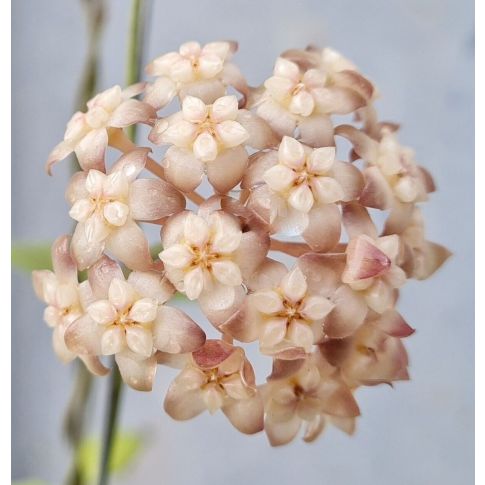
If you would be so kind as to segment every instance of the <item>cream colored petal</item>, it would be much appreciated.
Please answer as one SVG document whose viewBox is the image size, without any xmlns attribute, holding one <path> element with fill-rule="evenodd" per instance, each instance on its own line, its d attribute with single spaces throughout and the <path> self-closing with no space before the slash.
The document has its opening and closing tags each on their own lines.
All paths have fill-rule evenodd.
<svg viewBox="0 0 485 485">
<path fill-rule="evenodd" d="M 298 175 L 293 170 L 285 165 L 277 164 L 265 171 L 263 175 L 263 178 L 267 185 L 273 190 L 279 192 L 285 191 L 291 187 L 296 179 Z"/>
<path fill-rule="evenodd" d="M 222 410 L 234 427 L 244 434 L 253 434 L 262 430 L 264 426 L 263 415 L 264 417 L 264 410 L 262 400 L 259 393 L 249 399 L 243 399 L 234 401 L 229 404 L 223 406 Z"/>
<path fill-rule="evenodd" d="M 283 341 L 286 335 L 288 322 L 286 318 L 274 318 L 263 323 L 259 337 L 260 346 L 265 349 L 271 349 Z"/>
<path fill-rule="evenodd" d="M 299 301 L 303 298 L 306 293 L 307 289 L 307 285 L 305 276 L 299 267 L 294 268 L 281 279 L 280 287 L 283 292 L 284 296 L 289 300 L 295 303 Z"/>
<path fill-rule="evenodd" d="M 73 256 L 77 263 L 79 270 L 83 270 L 95 263 L 102 255 L 104 248 L 104 241 L 99 241 L 91 242 L 86 239 L 85 223 L 78 223 L 74 232 L 71 243 L 71 248 Z"/>
<path fill-rule="evenodd" d="M 172 267 L 181 269 L 186 267 L 190 265 L 194 258 L 194 254 L 190 250 L 185 244 L 174 244 L 161 252 L 159 255 L 160 259 L 167 265 Z"/>
<path fill-rule="evenodd" d="M 226 148 L 230 148 L 238 146 L 244 144 L 249 138 L 249 134 L 241 124 L 236 121 L 227 120 L 220 123 L 216 125 L 216 132 L 218 137 L 220 141 Z"/>
<path fill-rule="evenodd" d="M 178 120 L 168 126 L 161 136 L 161 142 L 167 144 L 172 144 L 184 148 L 188 148 L 193 142 L 196 136 L 197 132 L 197 126 L 189 121 L 183 120 Z"/>
<path fill-rule="evenodd" d="M 266 419 L 264 427 L 267 435 L 270 442 L 271 446 L 279 446 L 284 445 L 292 441 L 298 433 L 302 422 L 296 414 L 286 421 L 277 421 L 270 419 Z"/>
<path fill-rule="evenodd" d="M 270 315 L 271 314 L 278 313 L 284 309 L 282 298 L 279 293 L 273 290 L 262 290 L 260 291 L 256 291 L 252 296 L 252 301 L 256 307 L 261 313 Z"/>
<path fill-rule="evenodd" d="M 274 100 L 270 99 L 267 99 L 259 105 L 257 109 L 257 114 L 267 122 L 274 131 L 276 133 L 280 136 L 286 135 L 291 136 L 293 135 L 296 127 L 296 121 L 295 116 L 290 113 Z"/>
<path fill-rule="evenodd" d="M 111 224 L 115 226 L 120 226 L 124 225 L 128 217 L 129 213 L 129 207 L 125 204 L 121 202 L 116 201 L 107 204 L 104 206 L 103 213 L 106 220 Z"/>
<path fill-rule="evenodd" d="M 90 305 L 87 309 L 88 315 L 97 323 L 101 325 L 108 325 L 114 322 L 117 316 L 116 308 L 107 300 L 98 300 Z"/>
<path fill-rule="evenodd" d="M 184 43 L 180 45 L 179 50 L 180 55 L 186 57 L 199 57 L 199 56 L 201 52 L 201 46 L 198 42 L 194 41 L 190 41 Z"/>
<path fill-rule="evenodd" d="M 196 158 L 204 162 L 208 162 L 213 161 L 217 157 L 218 153 L 218 149 L 217 142 L 211 134 L 207 132 L 204 132 L 198 135 L 193 145 L 193 152 Z"/>
<path fill-rule="evenodd" d="M 328 299 L 321 296 L 310 296 L 304 299 L 302 308 L 300 310 L 301 315 L 305 318 L 314 321 L 321 320 L 331 312 L 335 305 Z"/>
<path fill-rule="evenodd" d="M 226 214 L 216 212 L 210 215 L 209 220 L 210 226 L 213 233 L 211 241 L 211 247 L 214 252 L 225 254 L 229 254 L 235 251 L 239 246 L 241 242 L 242 234 L 241 228 L 236 220 Z"/>
<path fill-rule="evenodd" d="M 157 110 L 167 105 L 175 96 L 177 92 L 176 84 L 168 77 L 158 77 L 153 84 L 148 84 L 145 91 L 144 101 L 152 106 Z"/>
<path fill-rule="evenodd" d="M 114 356 L 124 382 L 134 389 L 141 391 L 151 391 L 157 367 L 156 357 L 153 356 L 146 358 L 128 350 L 130 349 L 125 349 Z"/>
<path fill-rule="evenodd" d="M 90 199 L 80 199 L 75 202 L 71 208 L 69 212 L 69 216 L 75 220 L 81 222 L 86 221 L 93 211 L 95 207 L 93 203 Z"/>
<path fill-rule="evenodd" d="M 227 120 L 235 120 L 237 116 L 238 112 L 238 101 L 236 96 L 224 96 L 217 99 L 212 105 L 211 110 L 210 117 L 212 121 L 216 123 L 220 123 Z"/>
<path fill-rule="evenodd" d="M 108 292 L 109 302 L 119 311 L 124 311 L 133 304 L 136 299 L 136 293 L 131 285 L 122 279 L 114 278 L 110 283 Z"/>
<path fill-rule="evenodd" d="M 198 298 L 204 288 L 205 278 L 203 271 L 200 267 L 196 267 L 185 274 L 183 282 L 184 282 L 184 289 L 187 296 L 190 300 L 194 300 Z"/>
<path fill-rule="evenodd" d="M 212 263 L 211 270 L 214 277 L 221 283 L 225 285 L 232 286 L 239 286 L 242 282 L 242 278 L 240 270 L 238 266 L 234 262 L 227 260 L 222 260 L 220 261 L 216 261 Z"/>
<path fill-rule="evenodd" d="M 334 179 L 330 177 L 324 177 L 320 176 L 314 178 L 311 183 L 312 190 L 319 202 L 323 204 L 329 204 L 337 202 L 343 200 L 345 194 L 342 188 L 338 182 Z"/>
<path fill-rule="evenodd" d="M 207 118 L 208 114 L 208 108 L 204 102 L 198 98 L 191 96 L 186 96 L 182 103 L 182 109 L 183 115 L 185 120 L 191 123 L 201 123 Z"/>
<path fill-rule="evenodd" d="M 314 202 L 314 197 L 312 192 L 308 185 L 302 184 L 290 190 L 288 198 L 288 203 L 296 210 L 306 214 L 310 211 L 313 206 Z"/>
<path fill-rule="evenodd" d="M 88 269 L 88 284 L 93 293 L 94 297 L 97 299 L 108 299 L 109 287 L 113 279 L 123 280 L 124 278 L 122 271 L 118 263 L 104 255 L 92 266 Z"/>
<path fill-rule="evenodd" d="M 215 54 L 211 54 L 207 53 L 200 56 L 199 60 L 198 71 L 201 77 L 205 79 L 210 79 L 214 77 L 222 71 L 223 65 L 223 60 Z"/>
<path fill-rule="evenodd" d="M 201 390 L 202 398 L 208 411 L 212 414 L 221 408 L 223 403 L 224 397 L 221 391 L 214 385 L 210 385 Z"/>
<path fill-rule="evenodd" d="M 129 349 L 133 352 L 139 355 L 146 357 L 150 357 L 153 352 L 153 343 L 151 331 L 147 329 L 140 325 L 131 325 L 126 327 L 126 342 Z"/>
<path fill-rule="evenodd" d="M 199 216 L 190 212 L 185 219 L 184 224 L 184 237 L 187 244 L 192 245 L 198 247 L 203 247 L 208 240 L 209 236 L 209 226 L 206 220 Z"/>
<path fill-rule="evenodd" d="M 181 378 L 186 371 L 184 370 L 171 384 L 167 392 L 164 402 L 164 408 L 168 415 L 174 419 L 179 420 L 188 420 L 202 413 L 206 408 L 199 386 L 202 385 L 201 379 L 203 378 L 203 374 L 199 371 L 192 372 L 191 378 Z"/>
<path fill-rule="evenodd" d="M 295 84 L 292 80 L 282 77 L 278 76 L 274 76 L 267 79 L 264 84 L 265 87 L 274 99 L 278 101 L 283 102 L 290 96 Z"/>
<path fill-rule="evenodd" d="M 103 186 L 106 175 L 98 170 L 91 169 L 88 173 L 85 184 L 86 189 L 91 196 L 96 197 L 101 195 L 103 190 Z"/>
<path fill-rule="evenodd" d="M 365 293 L 365 299 L 369 307 L 373 310 L 378 313 L 382 313 L 392 307 L 394 300 L 393 289 L 379 278 Z"/>
<path fill-rule="evenodd" d="M 311 94 L 304 90 L 291 97 L 291 101 L 289 105 L 289 109 L 292 113 L 306 117 L 311 115 L 313 112 L 315 107 L 315 103 Z"/>
<path fill-rule="evenodd" d="M 170 66 L 170 77 L 176 82 L 186 83 L 190 82 L 194 80 L 194 72 L 192 64 L 190 60 L 182 58 Z"/>
<path fill-rule="evenodd" d="M 124 171 L 120 167 L 127 168 L 125 164 L 121 165 L 118 166 L 118 170 L 115 170 L 107 176 L 105 178 L 103 181 L 103 191 L 102 191 L 104 198 L 117 199 L 126 197 L 128 193 L 129 189 L 129 183 Z M 145 156 L 146 158 L 146 151 Z"/>
<path fill-rule="evenodd" d="M 309 171 L 315 174 L 326 174 L 332 167 L 334 163 L 336 151 L 335 147 L 321 147 L 313 150 L 308 158 L 307 162 Z"/>
<path fill-rule="evenodd" d="M 274 75 L 279 76 L 290 79 L 298 83 L 300 76 L 300 71 L 297 64 L 281 57 L 279 57 L 276 61 L 274 69 Z"/>
<path fill-rule="evenodd" d="M 200 185 L 204 172 L 204 164 L 196 158 L 191 150 L 174 147 L 170 147 L 165 154 L 165 174 L 167 181 L 183 192 L 190 192 Z"/>
<path fill-rule="evenodd" d="M 278 149 L 279 161 L 284 164 L 291 168 L 298 169 L 302 168 L 305 162 L 305 154 L 303 146 L 300 142 L 293 138 L 288 136 L 284 136 Z"/>
<path fill-rule="evenodd" d="M 137 293 L 143 297 L 154 299 L 158 304 L 162 304 L 169 300 L 174 293 L 175 289 L 172 284 L 168 281 L 167 277 L 159 272 L 153 271 L 148 272 L 132 271 L 128 278 L 128 283 L 134 288 Z"/>
<path fill-rule="evenodd" d="M 126 342 L 125 335 L 123 328 L 117 325 L 113 325 L 106 329 L 103 334 L 101 340 L 101 351 L 103 355 L 112 355 L 122 351 L 125 346 Z"/>
<path fill-rule="evenodd" d="M 295 346 L 303 348 L 307 354 L 311 352 L 314 341 L 314 335 L 312 330 L 310 326 L 298 320 L 294 321 L 289 325 L 287 333 L 287 339 L 292 342 Z"/>
<path fill-rule="evenodd" d="M 102 214 L 95 212 L 83 223 L 84 231 L 86 240 L 88 244 L 93 244 L 100 243 L 105 240 L 109 235 L 111 231 L 107 222 L 102 215 Z"/>
<path fill-rule="evenodd" d="M 70 351 L 78 355 L 101 355 L 101 339 L 104 331 L 104 327 L 95 322 L 88 314 L 86 314 L 76 320 L 67 327 L 64 336 L 66 345 Z"/>
<path fill-rule="evenodd" d="M 75 152 L 81 167 L 84 170 L 94 169 L 104 171 L 105 169 L 105 155 L 108 142 L 108 136 L 106 128 L 99 128 L 101 129 L 92 130 L 87 133 L 75 147 Z"/>
<path fill-rule="evenodd" d="M 136 301 L 131 308 L 128 315 L 131 320 L 138 323 L 146 323 L 153 322 L 156 318 L 158 309 L 158 305 L 156 300 L 152 298 L 143 298 Z"/>
</svg>

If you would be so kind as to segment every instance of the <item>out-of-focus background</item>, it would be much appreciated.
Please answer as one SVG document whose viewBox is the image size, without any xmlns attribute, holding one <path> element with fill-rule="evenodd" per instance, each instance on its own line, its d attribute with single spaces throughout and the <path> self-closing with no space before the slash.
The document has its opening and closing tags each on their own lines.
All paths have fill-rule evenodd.
<svg viewBox="0 0 485 485">
<path fill-rule="evenodd" d="M 123 429 L 142 432 L 147 437 L 141 458 L 114 483 L 161 483 L 169 485 L 266 483 L 328 485 L 452 485 L 473 483 L 474 374 L 473 247 L 474 194 L 473 109 L 474 18 L 472 0 L 198 0 L 154 1 L 146 59 L 177 48 L 185 40 L 237 39 L 241 47 L 235 59 L 253 86 L 269 76 L 278 53 L 290 47 L 303 47 L 309 43 L 332 46 L 354 61 L 378 86 L 382 96 L 378 106 L 382 118 L 402 122 L 401 141 L 416 148 L 418 161 L 434 174 L 439 190 L 423 208 L 428 224 L 428 239 L 447 245 L 455 255 L 430 281 L 409 283 L 402 295 L 401 312 L 418 331 L 406 343 L 411 358 L 411 382 L 357 391 L 362 414 L 355 437 L 350 438 L 331 428 L 312 446 L 298 441 L 284 448 L 270 449 L 264 434 L 248 437 L 237 433 L 221 415 L 204 415 L 187 423 L 174 423 L 162 410 L 163 395 L 175 372 L 160 367 L 154 391 L 148 395 L 125 389 L 122 412 Z M 12 3 L 13 69 L 13 148 L 12 153 L 13 241 L 51 241 L 71 227 L 63 195 L 69 172 L 68 164 L 59 164 L 52 179 L 44 175 L 43 164 L 50 149 L 61 139 L 72 109 L 86 50 L 86 32 L 79 0 L 17 0 Z M 53 484 L 61 483 L 69 462 L 69 448 L 61 436 L 61 420 L 71 389 L 73 370 L 58 362 L 51 349 L 51 332 L 42 321 L 43 306 L 34 296 L 28 275 L 13 271 L 12 371 L 13 479 L 35 477 Z M 130 1 L 114 0 L 108 3 L 107 23 L 103 38 L 100 90 L 123 81 Z M 96 389 L 96 404 L 90 408 L 92 432 L 100 428 L 106 380 L 99 380 Z"/>
</svg>

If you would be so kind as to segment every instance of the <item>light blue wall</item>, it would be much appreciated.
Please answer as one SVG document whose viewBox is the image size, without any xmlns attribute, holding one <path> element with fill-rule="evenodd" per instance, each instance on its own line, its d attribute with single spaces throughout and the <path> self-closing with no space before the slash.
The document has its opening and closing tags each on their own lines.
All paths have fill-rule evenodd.
<svg viewBox="0 0 485 485">
<path fill-rule="evenodd" d="M 473 287 L 473 162 L 473 63 L 474 59 L 473 8 L 472 0 L 231 0 L 155 1 L 147 59 L 173 49 L 186 40 L 238 39 L 241 49 L 236 58 L 251 83 L 256 84 L 268 76 L 279 51 L 309 43 L 329 44 L 349 56 L 381 88 L 381 117 L 402 122 L 402 141 L 416 148 L 418 160 L 435 175 L 439 190 L 425 208 L 429 238 L 445 244 L 456 254 L 434 278 L 423 283 L 410 283 L 403 292 L 401 311 L 418 332 L 406 342 L 411 358 L 411 381 L 391 389 L 386 386 L 358 391 L 363 416 L 352 440 L 332 429 L 311 447 L 299 442 L 282 449 L 270 449 L 264 435 L 250 438 L 235 433 L 221 416 L 204 416 L 185 424 L 174 423 L 161 410 L 163 393 L 174 372 L 160 368 L 155 391 L 148 395 L 126 391 L 122 418 L 128 428 L 146 430 L 150 444 L 138 467 L 125 476 L 123 483 L 162 483 L 170 485 L 271 483 L 317 485 L 442 485 L 471 484 L 473 479 L 473 340 L 474 336 Z M 43 164 L 51 147 L 60 139 L 71 110 L 85 50 L 85 34 L 79 2 L 72 0 L 16 0 L 13 4 L 13 239 L 50 241 L 70 227 L 63 195 L 69 167 L 58 165 L 53 179 L 44 175 Z M 60 435 L 60 421 L 68 396 L 73 372 L 56 361 L 50 346 L 50 332 L 42 321 L 42 305 L 35 300 L 28 277 L 13 273 L 13 473 L 15 478 L 33 476 L 59 484 L 67 466 L 68 450 Z M 113 0 L 104 39 L 102 89 L 123 80 L 125 43 L 129 6 L 128 0 Z M 99 426 L 100 404 L 92 408 L 94 427 Z M 104 381 L 99 386 L 99 394 L 104 394 Z"/>
</svg>

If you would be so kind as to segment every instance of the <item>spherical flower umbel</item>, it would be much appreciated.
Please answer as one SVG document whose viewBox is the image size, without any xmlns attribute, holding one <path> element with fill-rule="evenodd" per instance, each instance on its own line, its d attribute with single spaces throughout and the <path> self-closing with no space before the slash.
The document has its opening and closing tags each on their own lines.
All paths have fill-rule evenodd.
<svg viewBox="0 0 485 485">
<path fill-rule="evenodd" d="M 350 435 L 355 431 L 359 411 L 355 391 L 360 387 L 409 380 L 408 357 L 403 341 L 415 332 L 398 310 L 399 291 L 409 279 L 429 278 L 451 255 L 446 248 L 428 240 L 421 206 L 436 188 L 430 174 L 415 162 L 414 151 L 399 144 L 396 123 L 380 121 L 375 107 L 376 89 L 352 62 L 330 48 L 289 49 L 277 57 L 273 75 L 259 86 L 250 88 L 237 67 L 229 62 L 238 44 L 224 41 L 205 44 L 187 42 L 178 51 L 158 56 L 146 69 L 153 81 L 108 89 L 88 102 L 87 113 L 76 113 L 68 124 L 64 139 L 49 156 L 47 168 L 74 151 L 81 169 L 72 176 L 65 193 L 75 225 L 72 237 L 62 235 L 52 246 L 53 269 L 33 272 L 35 294 L 47 305 L 43 318 L 53 330 L 53 349 L 64 363 L 79 357 L 96 376 L 109 374 L 108 362 L 117 367 L 124 382 L 139 392 L 152 390 L 158 365 L 181 369 L 165 394 L 164 409 L 174 420 L 190 420 L 207 410 L 211 414 L 221 411 L 235 428 L 246 435 L 264 431 L 273 447 L 291 442 L 303 427 L 303 441 L 312 443 L 330 423 Z M 259 382 L 244 346 L 254 342 L 256 350 L 273 365 L 271 374 Z M 124 129 L 139 122 L 152 126 L 147 138 L 136 145 Z M 207 323 L 193 321 L 188 301 L 196 303 Z M 160 226 L 160 238 L 145 231 L 145 222 Z M 112 165 L 106 152 L 113 149 L 123 152 Z M 180 106 L 167 114 L 161 110 L 176 99 Z M 166 150 L 151 155 L 150 142 Z M 206 340 L 205 327 L 217 336 Z"/>
</svg>

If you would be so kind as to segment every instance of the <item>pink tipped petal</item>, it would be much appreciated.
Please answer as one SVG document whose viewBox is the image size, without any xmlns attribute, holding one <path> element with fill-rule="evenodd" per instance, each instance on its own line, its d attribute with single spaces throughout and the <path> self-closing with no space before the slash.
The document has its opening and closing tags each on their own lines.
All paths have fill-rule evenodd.
<svg viewBox="0 0 485 485">
<path fill-rule="evenodd" d="M 334 204 L 328 204 L 313 207 L 309 214 L 309 220 L 307 228 L 303 231 L 302 236 L 314 252 L 326 252 L 332 250 L 338 243 L 340 239 L 341 229 L 341 215 L 338 207 Z"/>
<path fill-rule="evenodd" d="M 343 338 L 350 335 L 363 323 L 368 311 L 366 303 L 363 297 L 352 290 L 347 286 L 343 285 L 336 290 L 332 298 L 335 307 L 325 319 L 323 328 L 325 335 L 331 338 Z"/>
<path fill-rule="evenodd" d="M 262 231 L 250 231 L 243 233 L 240 244 L 234 255 L 234 261 L 239 267 L 244 280 L 251 278 L 261 263 L 265 260 L 269 247 L 269 237 L 267 233 Z"/>
<path fill-rule="evenodd" d="M 212 161 L 207 164 L 207 174 L 209 181 L 216 191 L 220 193 L 225 193 L 238 184 L 241 180 L 247 167 L 248 155 L 245 149 L 241 146 L 229 149 L 220 154 Z"/>
<path fill-rule="evenodd" d="M 335 128 L 335 133 L 349 140 L 353 145 L 355 151 L 363 160 L 373 162 L 377 161 L 379 147 L 377 142 L 364 133 L 352 126 L 348 125 L 341 125 Z"/>
<path fill-rule="evenodd" d="M 160 179 L 138 179 L 133 182 L 130 187 L 130 205 L 131 215 L 135 220 L 148 221 L 156 220 L 184 210 L 186 202 L 185 197 L 170 184 Z"/>
<path fill-rule="evenodd" d="M 174 147 L 170 147 L 165 154 L 165 174 L 167 181 L 183 192 L 190 192 L 199 186 L 202 180 L 204 169 L 202 162 L 198 160 L 190 150 Z"/>
<path fill-rule="evenodd" d="M 115 109 L 110 118 L 109 122 L 109 126 L 123 128 L 138 123 L 150 124 L 152 120 L 156 120 L 156 111 L 150 104 L 133 99 L 128 99 Z"/>
<path fill-rule="evenodd" d="M 335 145 L 334 134 L 334 129 L 330 117 L 317 115 L 313 115 L 302 120 L 299 124 L 300 138 L 301 142 L 309 146 L 318 148 L 319 147 L 327 147 Z"/>
<path fill-rule="evenodd" d="M 296 437 L 301 425 L 301 420 L 296 414 L 286 421 L 276 421 L 270 418 L 265 419 L 265 430 L 271 445 L 274 446 L 280 446 L 289 443 Z"/>
<path fill-rule="evenodd" d="M 88 242 L 84 223 L 78 223 L 71 240 L 71 248 L 73 256 L 77 263 L 79 271 L 86 269 L 95 263 L 102 255 L 105 245 L 103 241 L 96 241 Z"/>
<path fill-rule="evenodd" d="M 202 413 L 207 408 L 203 399 L 201 390 L 198 388 L 190 389 L 185 381 L 189 379 L 180 379 L 178 378 L 173 381 L 168 390 L 164 402 L 164 408 L 169 416 L 176 420 L 188 420 L 193 418 Z"/>
<path fill-rule="evenodd" d="M 380 250 L 368 236 L 362 235 L 350 241 L 347 247 L 347 265 L 341 280 L 347 283 L 378 276 L 389 270 L 391 262 L 388 256 Z"/>
<path fill-rule="evenodd" d="M 101 128 L 99 129 L 91 130 L 78 144 L 75 149 L 75 152 L 78 159 L 79 163 L 83 170 L 95 169 L 104 172 L 105 170 L 105 154 L 108 143 L 108 135 L 105 128 Z"/>
<path fill-rule="evenodd" d="M 140 391 L 151 391 L 152 388 L 157 366 L 157 362 L 155 356 L 147 358 L 140 356 L 129 350 L 125 350 L 115 355 L 115 359 L 120 371 L 120 373 L 124 382 L 134 389 Z"/>
<path fill-rule="evenodd" d="M 324 412 L 333 416 L 344 417 L 354 417 L 360 415 L 360 410 L 350 390 L 343 382 L 331 379 L 322 382 L 318 391 L 319 398 L 321 399 L 323 405 L 322 407 Z"/>
<path fill-rule="evenodd" d="M 426 241 L 424 245 L 423 257 L 419 259 L 415 272 L 414 277 L 419 280 L 423 280 L 429 277 L 443 265 L 452 254 L 448 249 L 441 245 L 431 242 Z"/>
<path fill-rule="evenodd" d="M 395 310 L 387 310 L 376 320 L 372 322 L 376 326 L 381 330 L 387 334 L 394 337 L 403 338 L 411 335 L 416 331 L 411 327 L 410 327 L 399 313 Z"/>
<path fill-rule="evenodd" d="M 260 150 L 272 147 L 277 146 L 279 140 L 267 122 L 266 122 L 260 117 L 247 110 L 239 110 L 237 117 L 237 120 L 243 127 L 249 135 L 247 142 L 248 145 L 256 149 Z"/>
<path fill-rule="evenodd" d="M 87 173 L 83 171 L 78 172 L 74 173 L 70 180 L 67 188 L 65 193 L 65 197 L 68 202 L 72 205 L 78 200 L 82 199 L 89 198 L 89 194 L 86 188 L 86 183 Z"/>
<path fill-rule="evenodd" d="M 174 293 L 175 289 L 168 279 L 161 274 L 153 271 L 151 272 L 144 272 L 132 271 L 128 278 L 128 282 L 141 296 L 154 299 L 160 304 L 162 304 L 169 300 Z"/>
<path fill-rule="evenodd" d="M 271 168 L 278 164 L 278 153 L 274 149 L 266 152 L 257 152 L 249 157 L 249 166 L 245 172 L 241 187 L 244 188 L 252 188 L 263 183 L 264 181 L 264 174 Z"/>
<path fill-rule="evenodd" d="M 338 183 L 342 189 L 344 194 L 341 200 L 347 202 L 358 199 L 364 187 L 364 180 L 360 171 L 355 166 L 348 162 L 336 161 L 332 167 L 332 176 Z"/>
<path fill-rule="evenodd" d="M 318 110 L 324 113 L 333 114 L 348 114 L 366 105 L 366 99 L 357 92 L 350 89 L 335 86 L 327 88 L 317 88 L 312 91 Z"/>
<path fill-rule="evenodd" d="M 158 350 L 169 353 L 183 353 L 192 352 L 202 347 L 205 341 L 205 334 L 199 326 L 183 312 L 178 309 L 166 306 L 161 306 L 159 310 L 153 329 L 153 344 Z"/>
<path fill-rule="evenodd" d="M 64 336 L 66 345 L 71 352 L 80 355 L 101 355 L 101 343 L 102 335 L 104 331 L 104 327 L 95 322 L 89 315 L 86 314 L 76 320 L 71 324 L 67 328 Z"/>
<path fill-rule="evenodd" d="M 120 267 L 116 262 L 107 256 L 103 256 L 92 266 L 88 269 L 88 281 L 95 296 L 99 299 L 108 299 L 108 292 L 112 279 L 124 279 L 124 277 Z"/>
<path fill-rule="evenodd" d="M 110 371 L 110 369 L 104 366 L 101 362 L 98 357 L 88 355 L 80 356 L 80 358 L 83 362 L 87 369 L 94 375 L 99 376 L 103 376 L 107 375 Z"/>
<path fill-rule="evenodd" d="M 259 105 L 256 113 L 267 122 L 275 133 L 280 136 L 286 135 L 291 136 L 293 135 L 296 127 L 296 120 L 280 105 L 272 99 L 268 99 Z"/>
<path fill-rule="evenodd" d="M 215 340 L 211 339 L 206 341 L 203 347 L 192 354 L 195 363 L 202 369 L 210 369 L 218 367 L 220 365 L 233 354 L 236 349 L 231 345 L 219 340 Z"/>
<path fill-rule="evenodd" d="M 353 90 L 359 94 L 368 101 L 372 98 L 374 91 L 372 83 L 370 82 L 355 70 L 344 69 L 346 70 L 339 71 L 332 74 L 332 80 L 334 84 L 343 87 Z"/>
<path fill-rule="evenodd" d="M 52 173 L 52 169 L 53 165 L 60 161 L 64 159 L 71 153 L 74 151 L 74 147 L 72 141 L 62 141 L 55 147 L 49 155 L 48 159 L 45 166 L 46 171 L 50 176 Z"/>
<path fill-rule="evenodd" d="M 57 239 L 54 242 L 51 249 L 52 263 L 54 272 L 59 280 L 66 283 L 69 282 L 77 283 L 77 266 L 70 253 L 70 236 L 62 236 Z"/>
<path fill-rule="evenodd" d="M 248 296 L 239 310 L 235 313 L 218 328 L 223 332 L 242 342 L 252 342 L 258 339 L 260 328 L 260 314 L 252 303 L 251 296 Z"/>
<path fill-rule="evenodd" d="M 394 197 L 392 190 L 381 171 L 376 166 L 372 166 L 365 169 L 363 173 L 365 181 L 365 185 L 361 193 L 359 200 L 364 206 L 385 210 L 393 206 Z"/>
<path fill-rule="evenodd" d="M 219 327 L 225 322 L 234 318 L 235 318 L 236 313 L 241 307 L 246 296 L 246 292 L 242 286 L 234 287 L 229 287 L 222 285 L 218 285 L 218 290 L 203 294 L 199 299 L 199 303 L 204 314 L 207 318 L 215 327 Z"/>
<path fill-rule="evenodd" d="M 116 172 L 122 172 L 126 179 L 130 182 L 134 181 L 140 173 L 145 167 L 148 155 L 152 151 L 148 148 L 136 148 L 121 156 L 119 160 L 112 166 L 110 173 L 112 174 Z"/>
<path fill-rule="evenodd" d="M 225 85 L 218 79 L 201 79 L 196 82 L 188 84 L 182 85 L 179 92 L 179 98 L 182 99 L 189 95 L 199 98 L 206 104 L 210 104 L 225 94 Z"/>
<path fill-rule="evenodd" d="M 141 228 L 133 221 L 129 221 L 124 225 L 112 233 L 107 242 L 107 249 L 112 252 L 114 256 L 121 260 L 127 266 L 131 269 L 144 271 L 151 269 L 153 265 L 147 239 Z"/>
<path fill-rule="evenodd" d="M 166 77 L 158 77 L 153 84 L 148 84 L 146 88 L 146 93 L 144 97 L 144 101 L 152 106 L 157 110 L 166 106 L 175 96 L 177 92 L 176 85 L 170 78 Z"/>
<path fill-rule="evenodd" d="M 126 334 L 126 342 L 129 349 L 140 356 L 147 357 L 147 358 L 151 356 L 153 352 L 153 341 L 151 331 L 140 326 L 129 326 L 125 328 Z"/>
<path fill-rule="evenodd" d="M 264 424 L 264 414 L 263 403 L 260 395 L 257 394 L 253 397 L 248 399 L 232 400 L 229 404 L 223 405 L 222 410 L 233 426 L 241 432 L 249 435 L 257 433 L 263 430 Z"/>
<path fill-rule="evenodd" d="M 377 230 L 366 208 L 356 203 L 343 205 L 343 223 L 350 240 L 356 238 L 360 235 L 366 235 L 373 239 L 377 239 Z"/>
<path fill-rule="evenodd" d="M 258 267 L 247 282 L 248 287 L 253 291 L 277 287 L 282 278 L 287 274 L 287 269 L 284 264 L 269 258 L 265 258 Z"/>
</svg>

